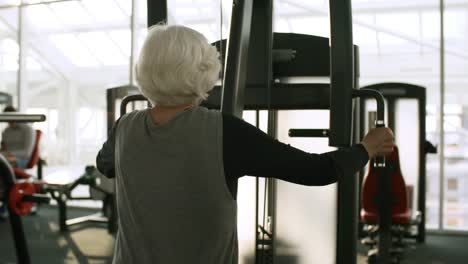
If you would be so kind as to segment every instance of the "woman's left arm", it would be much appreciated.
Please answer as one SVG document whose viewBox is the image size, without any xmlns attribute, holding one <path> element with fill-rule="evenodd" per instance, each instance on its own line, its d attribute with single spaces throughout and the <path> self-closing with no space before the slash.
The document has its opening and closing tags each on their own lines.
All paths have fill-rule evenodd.
<svg viewBox="0 0 468 264">
<path fill-rule="evenodd" d="M 369 159 L 366 149 L 360 143 L 351 147 L 320 154 L 308 153 L 278 141 L 272 138 L 257 128 L 238 118 L 228 115 L 223 115 L 224 166 L 228 178 L 238 178 L 247 175 L 262 177 L 270 177 L 298 184 L 310 186 L 321 186 L 330 184 L 335 182 L 345 175 L 351 175 L 365 166 Z"/>
<path fill-rule="evenodd" d="M 98 170 L 104 175 L 109 178 L 115 178 L 115 136 L 117 127 L 119 120 L 117 120 L 114 124 L 108 136 L 107 141 L 103 145 L 96 158 L 96 165 Z"/>
</svg>

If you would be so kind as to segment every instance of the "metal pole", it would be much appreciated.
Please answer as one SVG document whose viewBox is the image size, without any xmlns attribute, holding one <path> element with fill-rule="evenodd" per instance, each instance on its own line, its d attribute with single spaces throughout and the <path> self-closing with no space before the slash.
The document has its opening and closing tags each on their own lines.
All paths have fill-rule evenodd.
<svg viewBox="0 0 468 264">
<path fill-rule="evenodd" d="M 374 159 L 374 163 L 369 166 L 374 166 L 378 177 L 378 211 L 379 215 L 378 220 L 379 231 L 378 250 L 378 256 L 377 263 L 389 263 L 390 258 L 391 236 L 391 220 L 390 191 L 391 181 L 388 171 L 386 170 L 385 157 L 377 157 Z M 383 95 L 378 91 L 371 89 L 362 89 L 356 90 L 353 94 L 361 98 L 371 97 L 377 100 L 377 114 L 376 127 L 384 127 L 385 112 L 385 101 Z M 340 255 L 340 251 L 337 252 L 337 263 L 352 263 L 356 263 L 356 247 L 354 247 L 354 256 L 349 256 L 347 262 L 345 262 L 345 258 Z M 357 231 L 353 240 L 353 241 L 357 240 Z M 343 239 L 343 235 L 339 234 L 338 238 Z M 357 211 L 354 215 L 357 221 Z M 338 224 L 338 232 L 341 227 Z M 352 249 L 348 249 L 350 255 Z M 345 203 L 345 201 L 338 200 L 342 203 Z M 339 219 L 344 222 L 340 216 Z M 345 230 L 349 233 L 351 231 Z"/>
<path fill-rule="evenodd" d="M 132 9 L 130 19 L 131 39 L 131 46 L 129 62 L 130 63 L 129 68 L 129 83 L 130 85 L 134 85 L 134 71 L 136 50 L 136 30 L 137 30 L 136 26 L 137 2 L 139 1 L 133 0 L 132 1 Z"/>
<path fill-rule="evenodd" d="M 249 48 L 253 5 L 253 1 L 249 0 L 239 0 L 233 2 L 232 8 L 231 25 L 230 34 L 227 43 L 227 48 L 223 78 L 222 101 L 221 112 L 241 117 L 244 105 L 243 104 L 244 90 L 246 85 L 248 53 Z"/>
<path fill-rule="evenodd" d="M 331 67 L 330 72 L 331 84 L 330 107 L 330 130 L 329 145 L 337 147 L 349 147 L 351 143 L 352 125 L 352 95 L 355 83 L 354 82 L 355 73 L 354 64 L 352 17 L 351 0 L 340 1 L 336 0 L 330 0 L 330 24 L 331 28 L 330 41 L 330 61 Z"/>
<path fill-rule="evenodd" d="M 4 197 L 0 197 L 0 198 L 5 205 L 8 210 L 10 223 L 11 227 L 11 233 L 13 237 L 16 252 L 17 260 L 19 264 L 30 264 L 30 256 L 23 226 L 21 217 L 10 210 L 8 203 L 9 192 L 15 183 L 15 179 L 14 177 L 13 170 L 8 162 L 3 155 L 0 154 L 0 176 L 3 186 L 5 193 L 3 193 Z"/>
<path fill-rule="evenodd" d="M 277 212 L 276 208 L 277 202 L 277 180 L 272 178 L 266 179 L 267 185 L 267 189 L 265 190 L 267 193 L 267 204 L 266 217 L 266 224 L 265 228 L 273 235 L 271 239 L 271 255 L 272 257 L 276 255 L 276 248 L 277 250 L 276 239 L 277 235 L 276 234 Z M 277 139 L 278 137 L 277 133 L 278 131 L 278 110 L 268 110 L 268 125 L 267 132 L 270 137 Z M 271 229 L 267 228 L 270 226 Z"/>
<path fill-rule="evenodd" d="M 357 105 L 357 109 L 355 110 L 357 118 L 355 120 L 355 129 L 358 139 L 361 140 L 363 139 L 365 135 L 366 120 L 367 112 L 366 101 L 363 97 L 358 99 L 359 104 Z M 359 239 L 363 237 L 363 228 L 364 224 L 360 217 L 360 213 L 362 209 L 362 187 L 364 178 L 366 174 L 365 168 L 363 168 L 359 171 L 358 188 L 358 202 L 359 200 L 358 207 L 358 237 Z"/>
<path fill-rule="evenodd" d="M 361 236 L 362 227 L 360 219 L 361 203 L 361 190 L 363 175 L 360 171 L 354 175 L 354 179 L 353 184 L 355 185 L 354 190 L 357 194 L 355 195 L 356 211 L 356 223 L 355 223 L 357 231 L 356 234 L 358 240 Z M 352 127 L 353 144 L 360 143 L 363 138 L 359 129 L 364 121 L 360 118 L 362 101 L 366 101 L 358 97 L 354 103 L 353 116 L 353 129 Z M 354 88 L 359 90 L 360 86 L 359 79 L 360 81 L 360 71 L 359 48 L 355 46 L 354 51 Z"/>
<path fill-rule="evenodd" d="M 23 40 L 23 30 L 22 26 L 23 22 L 22 15 L 22 7 L 18 7 L 18 17 L 17 24 L 18 22 L 17 38 L 19 49 L 18 56 L 18 60 L 17 81 L 17 106 L 19 111 L 21 111 L 22 98 L 23 72 Z"/>
<path fill-rule="evenodd" d="M 444 167 L 445 163 L 444 138 L 444 116 L 445 94 L 445 56 L 444 52 L 445 48 L 444 29 L 444 0 L 440 0 L 440 104 L 439 119 L 440 133 L 439 138 L 440 142 L 440 146 L 439 166 L 440 164 L 439 173 L 439 212 L 439 230 L 443 230 L 444 212 L 444 192 L 445 188 L 444 183 Z"/>
<path fill-rule="evenodd" d="M 330 109 L 330 128 L 329 145 L 339 147 L 349 147 L 352 139 L 352 114 L 353 104 L 352 100 L 355 83 L 355 76 L 353 46 L 352 13 L 351 4 L 351 0 L 337 1 L 339 0 L 330 0 L 329 2 L 331 35 L 330 33 L 330 62 L 331 66 L 330 73 L 331 80 Z M 356 263 L 357 237 L 358 200 L 357 179 L 354 175 L 346 175 L 338 182 L 337 207 L 337 232 L 336 263 L 351 264 Z"/>
<path fill-rule="evenodd" d="M 387 116 L 388 118 L 387 125 L 391 130 L 395 132 L 395 128 L 396 122 L 395 124 L 396 118 L 395 114 L 396 106 L 396 99 L 394 98 L 388 98 L 387 101 L 387 111 L 388 115 Z"/>
<path fill-rule="evenodd" d="M 28 86 L 27 59 L 29 52 L 29 48 L 30 46 L 27 39 L 28 35 L 25 29 L 25 21 L 26 15 L 24 14 L 25 10 L 25 7 L 18 7 L 18 44 L 19 48 L 18 61 L 17 89 L 18 103 L 18 111 L 24 111 L 28 104 L 28 100 L 26 90 Z"/>
<path fill-rule="evenodd" d="M 421 213 L 421 221 L 418 227 L 418 233 L 417 242 L 421 243 L 425 242 L 426 210 L 426 157 L 427 153 L 425 153 L 426 131 L 426 94 L 425 89 L 418 99 L 419 115 L 420 119 L 419 123 L 420 123 L 419 131 L 420 135 L 419 146 L 419 171 L 418 194 L 418 209 Z"/>
<path fill-rule="evenodd" d="M 255 194 L 256 199 L 255 206 L 255 226 L 256 230 L 258 230 L 259 220 L 259 207 L 260 203 L 259 196 L 259 186 L 260 182 L 259 181 L 259 177 L 256 177 L 256 181 L 255 186 L 256 187 Z M 261 251 L 262 257 L 264 254 L 264 240 L 263 231 L 262 233 L 262 237 L 261 242 L 262 240 L 262 246 L 261 248 L 257 245 L 259 245 L 259 235 L 255 235 L 255 243 L 256 247 L 255 258 L 255 263 L 260 263 L 259 258 L 260 254 L 259 254 Z M 256 119 L 256 126 L 259 130 L 260 128 L 260 111 L 257 109 L 255 112 L 256 116 L 255 121 Z M 265 215 L 263 215 L 263 220 L 265 217 Z M 259 253 L 260 248 L 261 250 Z"/>
</svg>

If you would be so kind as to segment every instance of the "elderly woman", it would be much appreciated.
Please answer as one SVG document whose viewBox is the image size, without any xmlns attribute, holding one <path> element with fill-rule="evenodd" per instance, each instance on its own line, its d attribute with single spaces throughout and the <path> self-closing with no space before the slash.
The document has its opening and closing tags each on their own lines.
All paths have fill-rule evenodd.
<svg viewBox="0 0 468 264">
<path fill-rule="evenodd" d="M 351 175 L 363 167 L 371 156 L 390 152 L 393 147 L 393 135 L 389 129 L 376 129 L 371 131 L 359 145 L 322 154 L 310 154 L 274 140 L 255 127 L 235 117 L 213 110 L 209 110 L 199 105 L 208 95 L 218 78 L 220 69 L 219 55 L 215 47 L 211 46 L 203 35 L 187 27 L 158 25 L 150 28 L 136 67 L 136 76 L 141 92 L 152 102 L 153 108 L 132 112 L 119 119 L 99 153 L 97 159 L 97 167 L 105 175 L 116 178 L 117 205 L 119 216 L 119 228 L 116 240 L 114 263 L 161 263 L 180 264 L 195 263 L 212 264 L 237 263 L 238 252 L 236 226 L 236 196 L 238 179 L 246 175 L 275 178 L 302 185 L 321 186 L 336 182 L 344 175 Z"/>
</svg>

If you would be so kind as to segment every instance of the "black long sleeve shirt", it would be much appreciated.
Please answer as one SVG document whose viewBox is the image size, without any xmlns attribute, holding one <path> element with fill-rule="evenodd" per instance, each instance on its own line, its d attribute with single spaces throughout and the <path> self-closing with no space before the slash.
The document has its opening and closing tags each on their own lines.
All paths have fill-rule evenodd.
<svg viewBox="0 0 468 264">
<path fill-rule="evenodd" d="M 237 180 L 245 175 L 274 178 L 297 184 L 312 186 L 320 186 L 330 184 L 335 182 L 344 175 L 350 176 L 366 165 L 369 158 L 366 149 L 360 144 L 321 154 L 313 154 L 305 152 L 275 140 L 257 128 L 242 120 L 231 115 L 223 114 L 223 158 L 226 183 L 233 197 L 237 197 Z M 97 169 L 108 177 L 114 177 L 115 171 L 114 155 L 115 125 L 107 140 L 97 157 Z"/>
</svg>

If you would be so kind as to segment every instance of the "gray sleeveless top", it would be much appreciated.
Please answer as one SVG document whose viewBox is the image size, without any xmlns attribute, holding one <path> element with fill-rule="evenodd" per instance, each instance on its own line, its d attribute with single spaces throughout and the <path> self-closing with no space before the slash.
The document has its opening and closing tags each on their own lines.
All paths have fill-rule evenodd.
<svg viewBox="0 0 468 264">
<path fill-rule="evenodd" d="M 236 223 L 236 202 L 230 193 L 226 184 L 223 165 L 222 114 L 217 111 L 212 111 L 202 107 L 196 107 L 180 113 L 167 123 L 159 125 L 153 123 L 149 110 L 136 111 L 122 117 L 117 127 L 115 144 L 117 205 L 119 216 L 119 225 L 113 264 L 125 263 L 187 264 L 191 263 L 214 264 L 237 264 L 238 253 Z"/>
</svg>

